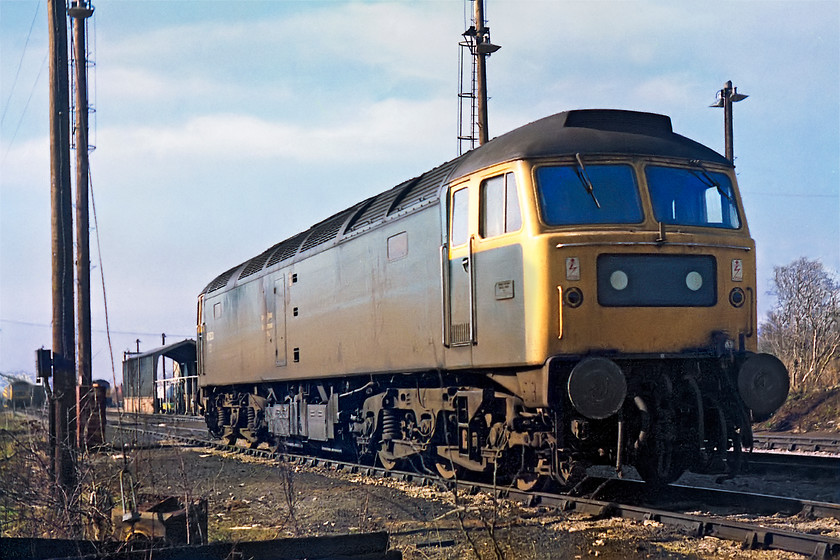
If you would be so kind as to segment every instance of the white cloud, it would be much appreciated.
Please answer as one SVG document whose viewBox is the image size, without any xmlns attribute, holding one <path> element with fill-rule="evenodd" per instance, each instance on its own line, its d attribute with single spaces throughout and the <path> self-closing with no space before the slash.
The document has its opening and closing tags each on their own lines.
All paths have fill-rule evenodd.
<svg viewBox="0 0 840 560">
<path fill-rule="evenodd" d="M 638 99 L 650 100 L 650 102 L 666 107 L 681 107 L 692 106 L 697 101 L 696 97 L 699 86 L 693 76 L 687 72 L 678 72 L 648 77 L 630 88 L 629 95 Z M 712 102 L 714 98 L 710 93 L 709 97 Z"/>
<path fill-rule="evenodd" d="M 257 20 L 206 21 L 171 25 L 150 30 L 134 29 L 116 38 L 112 36 L 99 49 L 101 62 L 107 64 L 112 60 L 138 67 L 143 66 L 163 74 L 177 69 L 179 80 L 212 68 L 218 70 L 217 79 L 235 78 L 237 73 L 255 69 L 250 77 L 259 81 L 294 79 L 295 75 L 349 63 L 375 68 L 384 74 L 433 80 L 442 79 L 439 65 L 442 59 L 451 59 L 456 53 L 460 24 L 452 19 L 448 10 L 439 9 L 445 4 L 379 2 L 370 4 L 330 2 L 317 9 L 268 15 Z"/>
<path fill-rule="evenodd" d="M 328 161 L 332 163 L 371 161 L 418 147 L 419 139 L 440 138 L 449 132 L 440 125 L 452 119 L 440 118 L 452 112 L 451 104 L 443 100 L 417 101 L 389 99 L 364 107 L 354 107 L 355 114 L 345 119 L 314 126 L 305 126 L 265 119 L 242 113 L 229 113 L 201 115 L 176 124 L 104 128 L 99 131 L 100 142 L 107 147 L 109 157 L 120 161 L 155 160 L 182 161 L 186 158 L 195 159 L 246 161 L 274 158 L 308 163 Z"/>
<path fill-rule="evenodd" d="M 3 159 L 0 175 L 0 184 L 3 190 L 2 194 L 6 195 L 12 190 L 33 188 L 37 185 L 45 185 L 48 192 L 50 181 L 50 157 L 49 138 L 44 136 L 24 141 L 17 141 L 14 145 L 0 144 L 0 153 Z"/>
</svg>

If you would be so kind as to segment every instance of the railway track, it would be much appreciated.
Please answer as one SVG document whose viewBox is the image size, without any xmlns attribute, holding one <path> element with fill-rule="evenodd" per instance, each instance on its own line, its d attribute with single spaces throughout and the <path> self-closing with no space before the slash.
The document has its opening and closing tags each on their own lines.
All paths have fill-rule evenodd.
<svg viewBox="0 0 840 560">
<path fill-rule="evenodd" d="M 779 452 L 766 452 L 759 451 L 751 453 L 746 473 L 755 474 L 783 473 L 797 477 L 812 478 L 837 478 L 840 485 L 840 455 L 815 455 Z"/>
<path fill-rule="evenodd" d="M 188 445 L 204 446 L 235 453 L 312 467 L 323 467 L 331 470 L 394 479 L 425 486 L 442 485 L 449 488 L 456 487 L 467 492 L 483 491 L 501 498 L 511 499 L 530 506 L 540 506 L 601 517 L 614 516 L 637 520 L 651 520 L 687 530 L 696 537 L 711 536 L 741 542 L 745 547 L 794 552 L 816 558 L 840 557 L 840 539 L 730 519 L 730 515 L 769 515 L 781 513 L 788 516 L 840 519 L 840 504 L 673 484 L 652 494 L 642 482 L 626 480 L 590 478 L 578 485 L 573 493 L 565 494 L 523 492 L 510 488 L 475 482 L 444 482 L 436 475 L 414 472 L 388 470 L 372 466 L 365 466 L 334 459 L 313 457 L 226 445 L 195 434 L 195 429 L 182 424 L 174 429 L 185 433 L 172 433 L 175 422 L 169 425 L 158 418 L 156 422 L 151 421 L 125 422 L 118 428 L 140 434 L 149 439 L 174 439 Z M 683 513 L 697 509 L 712 510 L 721 513 L 709 514 Z"/>
<path fill-rule="evenodd" d="M 840 435 L 775 434 L 764 433 L 754 434 L 755 449 L 782 451 L 819 452 L 833 454 L 840 454 Z"/>
<path fill-rule="evenodd" d="M 815 437 L 787 435 L 778 437 L 771 435 L 769 439 L 759 439 L 757 445 L 758 450 L 750 454 L 745 474 L 757 475 L 780 474 L 802 478 L 837 478 L 836 484 L 840 484 L 840 451 L 832 454 L 832 441 L 835 445 L 839 440 L 824 436 Z M 202 417 L 192 416 L 138 414 L 123 414 L 121 422 L 148 425 L 166 425 L 184 431 L 191 431 L 200 437 L 208 433 Z M 807 450 L 822 452 L 818 454 L 803 452 Z"/>
</svg>

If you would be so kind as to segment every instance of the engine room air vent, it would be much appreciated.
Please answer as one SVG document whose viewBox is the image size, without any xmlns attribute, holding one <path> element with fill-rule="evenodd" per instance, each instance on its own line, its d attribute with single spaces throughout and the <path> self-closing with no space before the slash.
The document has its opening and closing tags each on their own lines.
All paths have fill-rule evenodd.
<svg viewBox="0 0 840 560">
<path fill-rule="evenodd" d="M 334 239 L 347 219 L 349 213 L 343 212 L 314 226 L 310 230 L 311 233 L 301 247 L 301 251 L 305 251 Z"/>
<path fill-rule="evenodd" d="M 275 246 L 248 261 L 246 265 L 238 277 L 240 280 L 261 271 L 262 269 L 274 250 L 276 246 Z"/>
<path fill-rule="evenodd" d="M 307 232 L 303 232 L 278 244 L 274 252 L 267 261 L 267 266 L 269 267 L 292 257 L 296 254 L 298 248 L 306 235 Z"/>
<path fill-rule="evenodd" d="M 218 290 L 226 286 L 228 282 L 240 265 L 235 266 L 217 277 L 205 288 L 204 293 L 210 293 Z"/>
<path fill-rule="evenodd" d="M 349 225 L 345 233 L 349 233 L 373 224 L 380 221 L 387 215 L 389 208 L 393 205 L 393 201 L 406 189 L 406 186 L 414 180 L 410 180 L 403 183 L 377 196 L 367 205 L 362 213 L 353 219 Z"/>
<path fill-rule="evenodd" d="M 389 210 L 388 215 L 395 214 L 416 206 L 420 205 L 425 201 L 437 198 L 442 182 L 457 162 L 451 161 L 428 172 L 414 180 L 413 184 L 396 199 Z"/>
</svg>

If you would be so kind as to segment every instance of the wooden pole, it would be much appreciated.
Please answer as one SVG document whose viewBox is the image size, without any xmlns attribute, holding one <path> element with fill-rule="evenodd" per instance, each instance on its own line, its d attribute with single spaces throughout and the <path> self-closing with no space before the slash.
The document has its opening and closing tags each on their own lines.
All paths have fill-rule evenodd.
<svg viewBox="0 0 840 560">
<path fill-rule="evenodd" d="M 75 400 L 75 340 L 73 300 L 73 240 L 72 201 L 70 181 L 70 152 L 69 99 L 66 8 L 63 0 L 48 0 L 50 104 L 51 202 L 52 248 L 53 357 L 53 410 L 51 426 L 51 439 L 54 446 L 52 468 L 57 481 L 66 491 L 73 488 L 75 475 L 73 462 L 74 426 L 71 417 Z"/>
</svg>

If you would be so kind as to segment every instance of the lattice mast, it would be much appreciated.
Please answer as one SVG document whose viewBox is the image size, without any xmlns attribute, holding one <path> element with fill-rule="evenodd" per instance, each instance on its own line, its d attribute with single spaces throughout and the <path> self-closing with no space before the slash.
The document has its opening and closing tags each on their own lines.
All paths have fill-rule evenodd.
<svg viewBox="0 0 840 560">
<path fill-rule="evenodd" d="M 74 119 L 73 135 L 76 157 L 76 286 L 78 369 L 76 391 L 76 430 L 78 447 L 84 449 L 103 443 L 102 422 L 96 413 L 92 385 L 92 346 L 91 323 L 89 188 L 89 154 L 91 147 L 89 140 L 89 124 L 88 75 L 87 23 L 95 10 L 89 0 L 73 0 L 67 10 L 72 30 L 72 75 L 75 94 L 73 107 Z"/>
<path fill-rule="evenodd" d="M 459 86 L 458 153 L 463 153 L 465 145 L 470 149 L 475 148 L 477 141 L 480 146 L 489 139 L 487 102 L 486 58 L 501 47 L 491 43 L 489 27 L 485 25 L 483 0 L 474 0 L 474 10 L 471 25 L 462 35 L 464 39 L 459 44 L 460 48 L 459 67 L 460 65 Z M 466 67 L 469 59 L 469 68 Z M 467 124 L 467 113 L 469 120 Z"/>
</svg>

